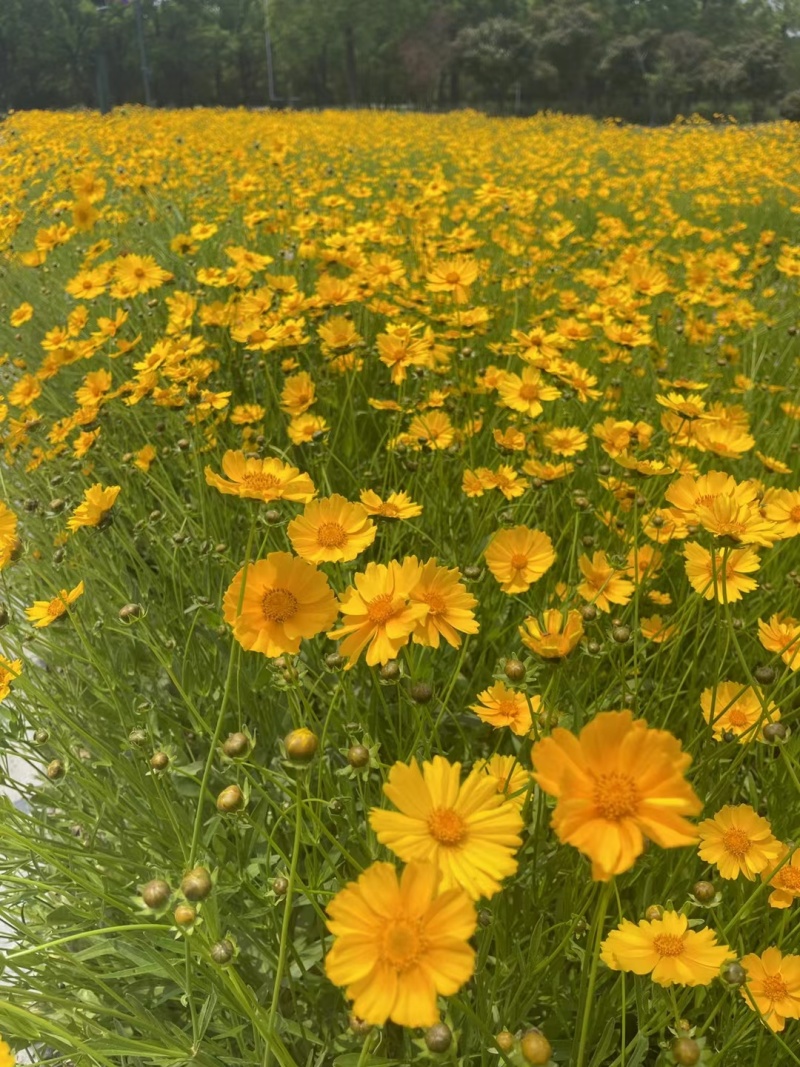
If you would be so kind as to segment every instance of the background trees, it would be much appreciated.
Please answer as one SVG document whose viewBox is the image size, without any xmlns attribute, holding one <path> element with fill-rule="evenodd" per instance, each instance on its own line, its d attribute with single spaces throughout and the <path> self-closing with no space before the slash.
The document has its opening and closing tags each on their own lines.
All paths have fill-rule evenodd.
<svg viewBox="0 0 800 1067">
<path fill-rule="evenodd" d="M 4 0 L 0 6 L 0 109 L 108 105 L 145 101 L 135 11 L 139 4 L 153 98 L 158 105 L 301 106 L 406 105 L 425 108 L 471 105 L 499 111 L 524 113 L 543 108 L 616 116 L 640 122 L 665 122 L 680 113 L 731 113 L 744 120 L 796 114 L 800 77 L 800 0 L 392 0 L 391 4 L 364 0 Z M 274 67 L 271 91 L 266 64 L 269 39 Z"/>
</svg>

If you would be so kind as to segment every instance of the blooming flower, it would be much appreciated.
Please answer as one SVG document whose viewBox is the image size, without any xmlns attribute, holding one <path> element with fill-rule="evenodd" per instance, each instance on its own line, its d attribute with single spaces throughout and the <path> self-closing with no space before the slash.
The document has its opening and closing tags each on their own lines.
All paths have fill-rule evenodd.
<svg viewBox="0 0 800 1067">
<path fill-rule="evenodd" d="M 376 528 L 361 504 L 352 503 L 342 496 L 334 494 L 330 497 L 309 501 L 302 514 L 289 523 L 287 533 L 295 552 L 304 559 L 315 563 L 352 560 L 375 540 Z"/>
<path fill-rule="evenodd" d="M 742 744 L 754 739 L 764 741 L 763 728 L 767 723 L 780 721 L 781 711 L 772 701 L 765 703 L 758 691 L 751 687 L 730 681 L 720 681 L 715 688 L 706 688 L 701 695 L 701 706 L 704 720 L 711 725 L 716 740 L 723 740 L 727 734 L 733 734 Z"/>
<path fill-rule="evenodd" d="M 773 890 L 768 899 L 770 906 L 776 908 L 788 908 L 800 894 L 800 849 L 791 850 L 787 845 L 781 844 L 780 849 L 774 861 L 768 867 L 761 871 L 760 875 L 762 882 L 768 883 Z"/>
<path fill-rule="evenodd" d="M 741 874 L 751 881 L 761 872 L 773 864 L 781 849 L 780 842 L 773 836 L 770 824 L 766 819 L 758 815 L 749 804 L 722 807 L 714 817 L 699 824 L 700 844 L 698 851 L 700 858 L 715 865 L 723 879 L 735 879 Z"/>
<path fill-rule="evenodd" d="M 384 502 L 373 490 L 363 490 L 360 495 L 360 501 L 370 516 L 394 519 L 408 519 L 418 517 L 422 512 L 422 506 L 413 502 L 406 492 L 390 493 Z"/>
<path fill-rule="evenodd" d="M 223 478 L 209 467 L 205 468 L 205 479 L 208 485 L 215 487 L 222 493 L 267 502 L 283 499 L 305 503 L 311 500 L 316 492 L 311 478 L 306 474 L 276 458 L 245 457 L 243 451 L 225 451 L 222 461 L 222 469 L 227 478 Z"/>
<path fill-rule="evenodd" d="M 22 671 L 22 664 L 21 660 L 10 660 L 5 657 L 0 655 L 0 701 L 4 700 L 9 694 L 11 690 L 12 683 L 18 678 Z"/>
<path fill-rule="evenodd" d="M 415 584 L 409 592 L 410 602 L 427 605 L 428 613 L 417 619 L 412 638 L 414 643 L 438 649 L 441 637 L 452 647 L 461 647 L 460 633 L 474 634 L 480 630 L 472 609 L 477 605 L 477 600 L 462 584 L 459 570 L 439 566 L 433 557 L 425 563 Z"/>
<path fill-rule="evenodd" d="M 442 888 L 461 885 L 472 899 L 492 896 L 501 889 L 500 880 L 513 874 L 518 867 L 514 854 L 521 843 L 522 822 L 517 804 L 508 803 L 498 791 L 494 779 L 475 769 L 461 782 L 461 763 L 451 763 L 438 755 L 420 767 L 414 759 L 407 765 L 398 761 L 390 770 L 383 792 L 400 811 L 387 811 L 375 808 L 370 812 L 370 824 L 380 841 L 406 862 L 428 860 L 437 864 L 442 873 Z"/>
<path fill-rule="evenodd" d="M 764 648 L 775 653 L 780 653 L 782 661 L 792 670 L 800 670 L 800 621 L 786 615 L 778 613 L 771 616 L 767 624 L 760 618 L 758 622 L 759 638 Z"/>
<path fill-rule="evenodd" d="M 613 970 L 629 971 L 639 975 L 650 974 L 653 981 L 662 986 L 681 985 L 694 986 L 711 984 L 725 961 L 734 957 L 728 945 L 717 945 L 715 932 L 707 928 L 699 931 L 689 929 L 687 916 L 673 911 L 665 911 L 662 918 L 652 921 L 642 920 L 637 924 L 625 919 L 601 944 L 601 959 Z"/>
<path fill-rule="evenodd" d="M 84 582 L 80 581 L 70 592 L 63 588 L 56 597 L 49 601 L 35 601 L 31 607 L 25 609 L 28 618 L 36 628 L 46 627 L 64 616 L 68 609 L 84 592 Z"/>
<path fill-rule="evenodd" d="M 741 994 L 752 1009 L 757 1010 L 770 1028 L 774 1031 L 784 1030 L 786 1018 L 800 1019 L 800 955 L 783 955 L 778 947 L 772 946 L 759 955 L 753 952 L 741 958 L 741 964 L 747 973 L 747 982 L 741 989 Z"/>
<path fill-rule="evenodd" d="M 541 704 L 541 698 L 535 695 L 530 702 L 523 692 L 509 688 L 500 680 L 477 696 L 478 703 L 469 706 L 482 721 L 490 724 L 496 728 L 509 727 L 513 733 L 524 737 L 530 732 L 532 724 L 531 709 L 537 711 Z"/>
<path fill-rule="evenodd" d="M 353 1013 L 371 1025 L 383 1025 L 388 1019 L 406 1027 L 429 1027 L 439 1020 L 437 995 L 453 995 L 473 974 L 475 953 L 468 942 L 476 927 L 475 907 L 461 888 L 438 888 L 439 873 L 433 863 L 409 863 L 399 880 L 393 864 L 376 862 L 338 893 L 328 905 L 328 928 L 335 938 L 325 960 L 326 975 L 335 985 L 344 986 L 347 998 L 353 1001 Z"/>
<path fill-rule="evenodd" d="M 609 562 L 604 552 L 599 551 L 594 553 L 591 561 L 586 554 L 581 555 L 578 564 L 585 580 L 578 588 L 578 593 L 586 600 L 602 611 L 610 613 L 612 604 L 624 605 L 629 602 L 634 591 L 634 584 L 624 576 L 623 572 L 615 569 Z"/>
<path fill-rule="evenodd" d="M 753 548 L 734 549 L 729 551 L 726 558 L 724 553 L 716 551 L 713 556 L 709 551 L 697 543 L 692 542 L 685 545 L 684 552 L 686 558 L 685 569 L 693 589 L 707 600 L 716 598 L 719 603 L 731 603 L 741 600 L 743 594 L 754 590 L 758 583 L 748 575 L 758 570 L 760 566 L 758 554 Z"/>
<path fill-rule="evenodd" d="M 84 497 L 81 503 L 74 511 L 67 523 L 68 528 L 73 532 L 83 527 L 96 527 L 100 525 L 112 508 L 121 490 L 121 486 L 112 486 L 104 488 L 100 483 L 96 483 L 84 492 Z"/>
<path fill-rule="evenodd" d="M 571 610 L 565 615 L 560 609 L 549 609 L 543 613 L 541 622 L 532 616 L 526 617 L 519 631 L 523 644 L 537 655 L 547 659 L 562 659 L 576 648 L 584 634 L 582 618 L 579 611 Z"/>
<path fill-rule="evenodd" d="M 489 570 L 500 584 L 503 591 L 510 594 L 525 592 L 531 584 L 539 580 L 555 561 L 556 557 L 550 537 L 541 531 L 520 525 L 510 529 L 497 532 L 491 540 L 484 553 Z"/>
</svg>

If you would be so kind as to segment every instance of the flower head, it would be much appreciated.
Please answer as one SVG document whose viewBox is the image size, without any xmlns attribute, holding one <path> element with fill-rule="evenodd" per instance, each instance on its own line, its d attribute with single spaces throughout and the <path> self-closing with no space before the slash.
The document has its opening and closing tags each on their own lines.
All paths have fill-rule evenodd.
<svg viewBox="0 0 800 1067">
<path fill-rule="evenodd" d="M 596 551 L 591 560 L 585 553 L 580 557 L 578 564 L 585 580 L 578 588 L 578 593 L 586 600 L 602 611 L 610 613 L 612 604 L 624 605 L 629 602 L 634 591 L 634 584 L 624 576 L 624 572 L 616 570 L 609 562 L 604 552 Z"/>
<path fill-rule="evenodd" d="M 302 514 L 289 523 L 287 533 L 295 552 L 304 559 L 315 563 L 352 560 L 375 540 L 376 528 L 361 504 L 352 503 L 342 496 L 334 494 L 330 497 L 309 501 Z"/>
<path fill-rule="evenodd" d="M 273 457 L 262 459 L 255 457 L 246 457 L 242 451 L 228 451 L 223 455 L 222 466 L 226 479 L 208 467 L 204 470 L 207 484 L 216 488 L 222 493 L 267 502 L 283 499 L 305 503 L 311 500 L 316 491 L 309 476 Z"/>
<path fill-rule="evenodd" d="M 84 592 L 84 582 L 80 581 L 71 591 L 61 590 L 57 596 L 49 601 L 35 601 L 31 607 L 25 609 L 28 618 L 36 628 L 43 628 L 48 626 L 65 615 L 70 607 Z"/>
<path fill-rule="evenodd" d="M 714 817 L 699 824 L 700 844 L 698 851 L 700 858 L 715 865 L 723 879 L 736 879 L 741 873 L 750 880 L 770 866 L 780 853 L 781 845 L 773 835 L 769 822 L 757 814 L 749 804 L 723 806 Z"/>
<path fill-rule="evenodd" d="M 326 975 L 334 984 L 345 987 L 347 998 L 353 1000 L 353 1012 L 367 1023 L 381 1026 L 389 1019 L 405 1027 L 431 1027 L 439 1018 L 437 995 L 453 995 L 473 974 L 475 952 L 468 942 L 476 927 L 476 909 L 465 892 L 458 888 L 441 889 L 438 885 L 439 873 L 433 863 L 409 863 L 399 879 L 393 864 L 373 863 L 356 881 L 348 883 L 328 904 L 328 928 L 335 938 L 325 960 Z"/>
<path fill-rule="evenodd" d="M 393 519 L 409 519 L 417 517 L 422 513 L 422 506 L 413 502 L 407 492 L 390 493 L 384 502 L 373 490 L 363 490 L 360 495 L 360 500 L 369 516 Z"/>
<path fill-rule="evenodd" d="M 714 738 L 721 740 L 731 733 L 742 744 L 754 739 L 764 742 L 763 729 L 767 723 L 780 721 L 781 712 L 773 702 L 766 702 L 756 689 L 731 681 L 720 681 L 715 688 L 706 688 L 701 695 L 701 706 L 704 720 L 712 726 Z"/>
<path fill-rule="evenodd" d="M 582 618 L 579 611 L 571 610 L 565 615 L 560 609 L 549 609 L 544 612 L 540 621 L 532 616 L 526 618 L 519 630 L 523 644 L 537 655 L 547 659 L 557 659 L 565 657 L 576 648 L 584 634 Z"/>
<path fill-rule="evenodd" d="M 556 559 L 551 539 L 545 532 L 522 525 L 496 533 L 485 550 L 485 556 L 488 567 L 504 592 L 511 594 L 524 592 L 544 575 Z"/>
<path fill-rule="evenodd" d="M 84 497 L 81 503 L 75 510 L 67 523 L 68 528 L 73 532 L 83 527 L 97 527 L 109 513 L 115 502 L 121 490 L 120 486 L 103 487 L 100 483 L 96 483 L 84 492 Z"/>
<path fill-rule="evenodd" d="M 497 728 L 508 727 L 514 733 L 520 736 L 525 736 L 530 732 L 532 724 L 531 709 L 538 710 L 542 700 L 535 695 L 529 704 L 528 699 L 523 692 L 509 688 L 501 680 L 492 685 L 477 696 L 478 703 L 470 706 L 479 718 Z"/>
<path fill-rule="evenodd" d="M 450 569 L 438 565 L 435 557 L 425 563 L 409 595 L 412 603 L 427 605 L 428 612 L 417 620 L 413 635 L 414 644 L 438 648 L 442 637 L 451 646 L 457 648 L 461 645 L 460 633 L 475 634 L 480 629 L 473 612 L 478 600 L 462 584 L 459 569 Z"/>
<path fill-rule="evenodd" d="M 759 638 L 763 647 L 769 651 L 780 654 L 783 662 L 792 670 L 800 670 L 800 621 L 781 613 L 772 615 L 767 624 L 760 618 L 758 622 Z"/>
<path fill-rule="evenodd" d="M 715 932 L 707 928 L 699 931 L 689 929 L 687 916 L 673 911 L 666 911 L 661 919 L 650 921 L 642 920 L 637 924 L 625 919 L 601 944 L 601 958 L 611 969 L 629 971 L 639 975 L 650 974 L 653 981 L 662 986 L 681 985 L 694 986 L 711 984 L 725 961 L 733 958 L 733 954 L 727 945 L 717 945 Z"/>
<path fill-rule="evenodd" d="M 495 782 L 497 790 L 511 802 L 522 808 L 532 786 L 532 776 L 530 771 L 523 767 L 515 756 L 495 754 L 487 760 L 476 761 L 474 769 L 490 776 Z"/>
<path fill-rule="evenodd" d="M 22 671 L 22 664 L 21 660 L 10 660 L 0 655 L 0 701 L 4 700 L 10 693 L 12 683 L 18 678 Z"/>
<path fill-rule="evenodd" d="M 800 1019 L 800 955 L 782 955 L 781 950 L 774 946 L 767 949 L 760 955 L 751 953 L 741 959 L 741 964 L 747 973 L 747 981 L 741 990 L 741 994 L 753 1010 L 757 1010 L 770 1028 L 774 1031 L 784 1030 L 786 1018 Z"/>
<path fill-rule="evenodd" d="M 719 603 L 735 602 L 741 599 L 742 595 L 757 588 L 757 581 L 748 576 L 759 569 L 760 563 L 757 551 L 750 547 L 730 550 L 726 555 L 716 550 L 713 555 L 701 545 L 692 542 L 685 545 L 684 552 L 686 558 L 685 571 L 694 590 L 708 600 L 716 598 Z"/>
<path fill-rule="evenodd" d="M 774 861 L 760 873 L 761 881 L 769 884 L 773 890 L 768 899 L 768 903 L 772 907 L 782 909 L 790 906 L 800 894 L 800 849 L 791 850 L 787 845 L 781 844 L 780 849 Z"/>
</svg>

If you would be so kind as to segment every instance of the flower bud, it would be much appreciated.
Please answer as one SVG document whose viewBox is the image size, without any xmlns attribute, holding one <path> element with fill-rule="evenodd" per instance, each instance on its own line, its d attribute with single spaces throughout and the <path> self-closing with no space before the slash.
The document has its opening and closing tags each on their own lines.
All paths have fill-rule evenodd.
<svg viewBox="0 0 800 1067">
<path fill-rule="evenodd" d="M 703 880 L 694 884 L 692 892 L 695 898 L 701 903 L 709 903 L 713 901 L 716 895 L 716 888 L 711 882 Z"/>
<path fill-rule="evenodd" d="M 549 1062 L 552 1054 L 552 1047 L 544 1035 L 537 1029 L 530 1029 L 521 1037 L 520 1046 L 523 1058 L 527 1063 L 538 1065 L 544 1065 Z"/>
<path fill-rule="evenodd" d="M 694 1039 L 687 1037 L 681 1037 L 672 1042 L 671 1051 L 676 1063 L 682 1067 L 692 1067 L 699 1062 L 702 1051 L 699 1044 Z"/>
<path fill-rule="evenodd" d="M 347 760 L 349 765 L 354 768 L 359 769 L 368 765 L 370 760 L 370 753 L 368 748 L 361 744 L 357 744 L 350 747 L 347 753 Z"/>
<path fill-rule="evenodd" d="M 46 769 L 46 777 L 52 781 L 62 778 L 65 772 L 65 768 L 63 762 L 59 759 L 53 759 L 48 765 Z"/>
<path fill-rule="evenodd" d="M 229 735 L 222 746 L 224 754 L 230 758 L 240 758 L 248 754 L 251 746 L 250 738 L 244 732 L 234 732 Z"/>
<path fill-rule="evenodd" d="M 651 922 L 661 920 L 664 914 L 664 909 L 659 905 L 650 905 L 645 912 L 645 918 Z"/>
<path fill-rule="evenodd" d="M 415 703 L 423 705 L 429 703 L 433 696 L 433 687 L 428 683 L 424 681 L 413 682 L 410 688 L 410 694 Z"/>
<path fill-rule="evenodd" d="M 754 677 L 760 684 L 769 685 L 774 682 L 776 675 L 775 669 L 769 666 L 759 666 L 754 672 Z"/>
<path fill-rule="evenodd" d="M 481 577 L 482 570 L 480 567 L 471 565 L 463 567 L 463 574 L 466 579 L 471 580 L 476 580 Z"/>
<path fill-rule="evenodd" d="M 287 894 L 289 886 L 288 879 L 282 876 L 278 876 L 273 880 L 272 887 L 274 893 L 278 896 L 284 896 Z"/>
<path fill-rule="evenodd" d="M 175 924 L 179 927 L 184 929 L 192 926 L 195 921 L 197 916 L 196 909 L 192 906 L 188 904 L 180 904 L 175 909 L 173 913 L 173 917 Z"/>
<path fill-rule="evenodd" d="M 164 771 L 169 765 L 170 761 L 169 756 L 165 753 L 161 751 L 154 753 L 149 762 L 151 767 L 154 771 Z"/>
<path fill-rule="evenodd" d="M 722 967 L 721 976 L 723 982 L 732 987 L 740 987 L 745 983 L 747 976 L 745 969 L 737 962 L 731 962 Z"/>
<path fill-rule="evenodd" d="M 232 784 L 221 791 L 218 796 L 216 802 L 217 810 L 223 813 L 234 813 L 240 811 L 245 805 L 245 798 L 241 789 L 238 785 Z"/>
<path fill-rule="evenodd" d="M 206 868 L 198 866 L 189 871 L 181 881 L 181 890 L 186 899 L 193 902 L 205 900 L 211 892 L 213 887 L 211 877 Z"/>
<path fill-rule="evenodd" d="M 372 1024 L 366 1022 L 355 1014 L 350 1013 L 348 1017 L 348 1025 L 350 1029 L 356 1036 L 365 1037 L 373 1030 Z"/>
<path fill-rule="evenodd" d="M 325 658 L 325 662 L 327 667 L 332 670 L 337 670 L 343 667 L 346 659 L 338 652 L 328 654 Z"/>
<path fill-rule="evenodd" d="M 765 739 L 770 742 L 780 742 L 786 739 L 788 731 L 785 725 L 782 722 L 766 723 L 763 729 L 763 735 Z"/>
<path fill-rule="evenodd" d="M 264 520 L 269 524 L 273 525 L 279 523 L 281 520 L 281 513 L 276 509 L 269 509 L 264 514 Z"/>
<path fill-rule="evenodd" d="M 597 618 L 597 607 L 593 604 L 585 604 L 579 609 L 583 620 L 588 622 L 593 621 Z"/>
<path fill-rule="evenodd" d="M 285 738 L 284 742 L 287 755 L 290 759 L 300 762 L 308 762 L 314 757 L 319 745 L 318 737 L 310 729 L 302 727 L 291 731 Z"/>
<path fill-rule="evenodd" d="M 452 1032 L 449 1026 L 444 1023 L 440 1022 L 427 1029 L 424 1036 L 425 1043 L 429 1051 L 436 1053 L 442 1053 L 447 1052 L 452 1042 Z"/>
<path fill-rule="evenodd" d="M 141 617 L 143 610 L 142 605 L 135 603 L 128 603 L 121 608 L 118 613 L 119 619 L 124 622 L 129 622 Z"/>
<path fill-rule="evenodd" d="M 168 902 L 172 892 L 168 883 L 160 879 L 156 879 L 150 881 L 142 887 L 141 894 L 143 900 L 147 907 L 155 910 L 165 906 Z"/>
<path fill-rule="evenodd" d="M 507 678 L 512 682 L 519 682 L 523 681 L 526 675 L 526 667 L 521 661 L 515 658 L 511 658 L 506 661 L 504 668 L 504 672 Z"/>
<path fill-rule="evenodd" d="M 619 644 L 627 643 L 630 639 L 631 633 L 630 628 L 623 625 L 613 627 L 612 632 L 612 637 L 615 642 Z"/>
<path fill-rule="evenodd" d="M 396 660 L 390 660 L 383 664 L 379 672 L 382 680 L 387 681 L 392 681 L 398 678 L 400 673 L 400 667 Z"/>
<path fill-rule="evenodd" d="M 148 735 L 145 730 L 137 728 L 131 731 L 128 736 L 128 740 L 131 746 L 136 747 L 142 747 L 148 743 Z"/>
<path fill-rule="evenodd" d="M 6 626 L 9 620 L 9 614 L 7 606 L 4 604 L 0 604 L 0 628 Z"/>
<path fill-rule="evenodd" d="M 37 729 L 33 736 L 33 742 L 38 745 L 44 745 L 49 739 L 49 732 L 45 729 Z"/>
<path fill-rule="evenodd" d="M 508 1053 L 512 1051 L 515 1045 L 515 1039 L 513 1034 L 509 1030 L 504 1030 L 495 1035 L 495 1043 L 498 1049 L 503 1052 Z"/>
<path fill-rule="evenodd" d="M 227 939 L 223 939 L 212 945 L 210 949 L 210 955 L 212 960 L 219 965 L 225 965 L 233 958 L 234 952 L 234 945 Z"/>
</svg>

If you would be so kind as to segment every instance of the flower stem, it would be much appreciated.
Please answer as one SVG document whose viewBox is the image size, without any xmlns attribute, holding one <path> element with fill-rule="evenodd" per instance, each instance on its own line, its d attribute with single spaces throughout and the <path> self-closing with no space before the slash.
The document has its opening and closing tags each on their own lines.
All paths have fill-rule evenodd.
<svg viewBox="0 0 800 1067">
<path fill-rule="evenodd" d="M 609 880 L 602 889 L 592 924 L 593 934 L 592 958 L 587 991 L 583 1007 L 583 1011 L 577 1056 L 575 1062 L 575 1067 L 584 1067 L 589 1033 L 589 1029 L 593 1005 L 593 1000 L 600 954 L 600 946 L 603 935 L 603 926 L 613 886 L 613 880 Z"/>
</svg>

